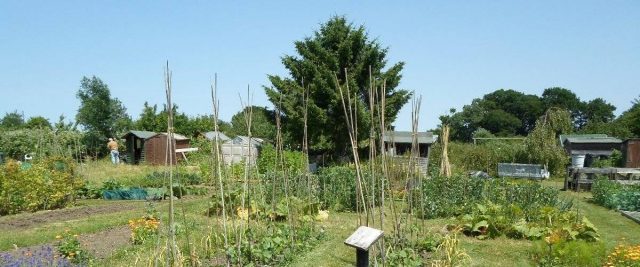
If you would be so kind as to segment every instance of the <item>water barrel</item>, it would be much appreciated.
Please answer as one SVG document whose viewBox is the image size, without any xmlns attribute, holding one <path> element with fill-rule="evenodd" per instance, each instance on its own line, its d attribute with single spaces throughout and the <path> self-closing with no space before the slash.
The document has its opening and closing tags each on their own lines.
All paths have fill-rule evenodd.
<svg viewBox="0 0 640 267">
<path fill-rule="evenodd" d="M 572 167 L 579 168 L 580 168 L 584 167 L 584 163 L 585 161 L 586 155 L 572 155 Z"/>
</svg>

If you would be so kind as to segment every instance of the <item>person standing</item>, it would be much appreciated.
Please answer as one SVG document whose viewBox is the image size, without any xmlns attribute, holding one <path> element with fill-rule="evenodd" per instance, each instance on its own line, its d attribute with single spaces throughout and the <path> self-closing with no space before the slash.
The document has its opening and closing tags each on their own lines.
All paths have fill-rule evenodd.
<svg viewBox="0 0 640 267">
<path fill-rule="evenodd" d="M 108 141 L 107 146 L 110 151 L 111 156 L 111 160 L 113 164 L 119 164 L 119 157 L 118 144 L 113 138 L 109 138 L 109 143 Z"/>
</svg>

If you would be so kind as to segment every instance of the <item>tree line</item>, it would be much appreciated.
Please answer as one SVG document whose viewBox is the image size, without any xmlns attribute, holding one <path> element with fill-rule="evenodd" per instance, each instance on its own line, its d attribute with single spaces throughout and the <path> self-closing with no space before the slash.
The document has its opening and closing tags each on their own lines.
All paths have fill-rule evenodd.
<svg viewBox="0 0 640 267">
<path fill-rule="evenodd" d="M 536 120 L 542 116 L 548 109 L 557 108 L 566 110 L 570 113 L 571 123 L 571 128 L 569 132 L 589 134 L 594 133 L 600 133 L 624 139 L 640 135 L 640 99 L 632 99 L 632 107 L 617 117 L 613 114 L 617 107 L 601 98 L 596 98 L 588 101 L 582 100 L 573 92 L 569 89 L 558 87 L 552 87 L 544 90 L 541 96 L 527 94 L 510 89 L 500 89 L 473 100 L 471 104 L 463 106 L 462 110 L 451 109 L 449 114 L 440 116 L 441 124 L 448 124 L 451 128 L 451 139 L 459 141 L 470 141 L 475 137 L 486 137 L 497 136 L 501 137 L 516 136 L 526 136 L 534 129 Z"/>
</svg>

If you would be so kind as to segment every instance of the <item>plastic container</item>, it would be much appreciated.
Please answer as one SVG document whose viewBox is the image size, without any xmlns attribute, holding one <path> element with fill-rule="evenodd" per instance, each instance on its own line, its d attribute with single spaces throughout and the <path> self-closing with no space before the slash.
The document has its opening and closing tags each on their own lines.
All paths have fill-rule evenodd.
<svg viewBox="0 0 640 267">
<path fill-rule="evenodd" d="M 584 167 L 584 163 L 585 161 L 586 155 L 572 155 L 572 167 L 576 168 L 580 168 Z"/>
</svg>

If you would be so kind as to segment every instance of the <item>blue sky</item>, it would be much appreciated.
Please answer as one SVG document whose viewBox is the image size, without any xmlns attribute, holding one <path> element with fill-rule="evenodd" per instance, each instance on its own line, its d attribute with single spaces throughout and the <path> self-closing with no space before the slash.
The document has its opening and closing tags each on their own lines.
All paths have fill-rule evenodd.
<svg viewBox="0 0 640 267">
<path fill-rule="evenodd" d="M 308 36 L 332 15 L 343 15 L 356 24 L 365 24 L 370 36 L 389 48 L 389 62 L 406 61 L 401 87 L 422 96 L 420 130 L 432 128 L 438 124 L 438 116 L 447 113 L 450 107 L 459 109 L 473 99 L 500 88 L 511 89 L 540 95 L 545 88 L 559 86 L 571 89 L 583 100 L 601 97 L 618 107 L 617 114 L 629 108 L 632 100 L 640 95 L 640 1 L 400 1 L 393 3 L 389 1 L 99 1 L 1 1 L 0 6 L 0 114 L 16 110 L 28 117 L 42 115 L 55 122 L 60 114 L 73 119 L 80 104 L 75 96 L 82 77 L 96 75 L 108 84 L 112 94 L 123 102 L 134 119 L 138 117 L 145 101 L 161 106 L 164 102 L 163 65 L 168 60 L 173 73 L 174 100 L 187 115 L 211 113 L 209 84 L 214 73 L 218 72 L 221 118 L 228 121 L 241 107 L 238 93 L 245 94 L 248 84 L 254 93 L 254 105 L 270 106 L 261 86 L 268 85 L 267 74 L 287 75 L 279 59 L 286 54 L 294 54 L 293 42 Z M 410 106 L 406 105 L 395 124 L 398 129 L 410 130 Z"/>
</svg>

